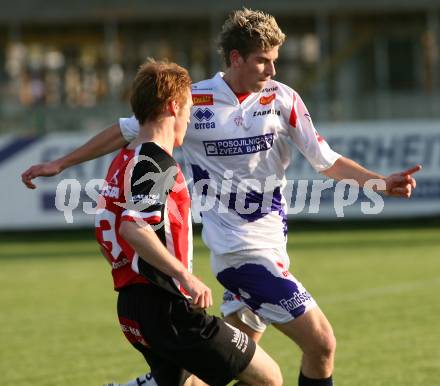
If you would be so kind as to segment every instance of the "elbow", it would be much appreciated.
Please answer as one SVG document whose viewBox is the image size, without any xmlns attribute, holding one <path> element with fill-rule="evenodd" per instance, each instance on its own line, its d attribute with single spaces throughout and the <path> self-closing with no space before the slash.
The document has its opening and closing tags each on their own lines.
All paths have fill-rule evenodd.
<svg viewBox="0 0 440 386">
<path fill-rule="evenodd" d="M 334 164 L 327 169 L 321 171 L 320 174 L 324 175 L 326 177 L 331 178 L 335 178 L 335 177 L 337 174 L 337 170 L 335 166 L 335 164 Z"/>
<path fill-rule="evenodd" d="M 135 249 L 135 245 L 137 245 L 140 237 L 142 238 L 144 237 L 144 233 L 142 227 L 135 222 L 127 221 L 122 221 L 119 227 L 119 235 Z"/>
<path fill-rule="evenodd" d="M 342 173 L 345 163 L 346 165 L 345 157 L 342 156 L 336 160 L 333 165 L 326 169 L 320 172 L 323 175 L 329 178 L 339 180 L 343 178 L 343 171 Z"/>
<path fill-rule="evenodd" d="M 130 235 L 130 229 L 132 226 L 132 224 L 130 222 L 126 221 L 122 221 L 119 228 L 119 234 L 121 237 L 127 241 L 129 241 Z"/>
</svg>

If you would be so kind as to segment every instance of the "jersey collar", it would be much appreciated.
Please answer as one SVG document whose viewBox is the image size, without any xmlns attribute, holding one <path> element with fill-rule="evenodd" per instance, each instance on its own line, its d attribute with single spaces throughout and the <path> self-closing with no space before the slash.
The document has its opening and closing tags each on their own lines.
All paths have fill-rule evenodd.
<svg viewBox="0 0 440 386">
<path fill-rule="evenodd" d="M 223 80 L 224 72 L 218 72 L 212 79 L 217 91 L 227 95 L 228 100 L 230 100 L 233 105 L 239 106 L 240 104 L 236 95 L 226 82 Z M 258 97 L 259 93 L 251 93 L 241 104 L 243 106 Z"/>
<path fill-rule="evenodd" d="M 222 93 L 226 95 L 227 95 L 228 99 L 234 104 L 239 104 L 239 103 L 234 93 L 227 83 L 223 80 L 224 72 L 219 72 L 214 76 L 213 81 L 214 85 L 215 84 L 217 90 Z"/>
</svg>

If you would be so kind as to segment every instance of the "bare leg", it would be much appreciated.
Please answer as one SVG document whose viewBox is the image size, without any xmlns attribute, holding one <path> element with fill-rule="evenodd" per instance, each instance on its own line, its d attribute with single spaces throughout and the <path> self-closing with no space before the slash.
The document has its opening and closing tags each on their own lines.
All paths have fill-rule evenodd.
<svg viewBox="0 0 440 386">
<path fill-rule="evenodd" d="M 258 332 L 256 331 L 246 324 L 242 322 L 236 314 L 232 314 L 223 318 L 224 321 L 237 328 L 244 332 L 253 340 L 257 343 L 259 342 L 263 334 L 262 332 Z"/>
<path fill-rule="evenodd" d="M 255 353 L 250 363 L 243 372 L 239 374 L 238 378 L 240 381 L 235 385 L 264 386 L 281 386 L 283 383 L 281 372 L 278 365 L 261 347 L 257 345 Z"/>
<path fill-rule="evenodd" d="M 303 353 L 301 371 L 307 377 L 315 379 L 326 378 L 332 375 L 333 370 L 336 345 L 336 340 L 331 326 L 324 314 L 318 307 L 316 307 L 294 320 L 283 324 L 275 324 L 273 325 L 294 341 L 301 349 Z"/>
<path fill-rule="evenodd" d="M 235 386 L 282 386 L 282 377 L 280 369 L 276 362 L 259 346 L 257 345 L 255 353 L 251 361 L 244 371 L 238 375 L 239 382 L 236 383 Z M 190 376 L 183 386 L 209 386 L 194 375 Z"/>
<path fill-rule="evenodd" d="M 194 375 L 191 375 L 186 381 L 184 384 L 184 386 L 209 386 L 209 385 L 205 383 Z"/>
</svg>

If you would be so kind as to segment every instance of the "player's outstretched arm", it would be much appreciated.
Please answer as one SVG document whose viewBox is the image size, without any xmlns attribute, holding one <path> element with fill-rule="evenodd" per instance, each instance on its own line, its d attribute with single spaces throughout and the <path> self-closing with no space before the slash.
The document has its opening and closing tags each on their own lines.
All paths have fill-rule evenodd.
<svg viewBox="0 0 440 386">
<path fill-rule="evenodd" d="M 124 146 L 127 142 L 122 136 L 120 128 L 118 124 L 114 124 L 101 132 L 84 144 L 61 158 L 48 162 L 31 166 L 31 167 L 21 174 L 22 181 L 28 188 L 35 189 L 36 187 L 32 180 L 37 177 L 50 177 L 58 174 L 67 168 L 112 152 Z"/>
<path fill-rule="evenodd" d="M 379 188 L 376 190 L 390 196 L 409 198 L 416 186 L 416 179 L 411 175 L 422 169 L 422 165 L 417 165 L 402 172 L 394 173 L 387 177 L 371 171 L 365 168 L 354 161 L 345 157 L 340 157 L 330 168 L 321 172 L 326 176 L 337 180 L 348 179 L 354 179 L 362 188 L 370 179 L 376 179 L 384 181 L 384 189 Z"/>
<path fill-rule="evenodd" d="M 192 304 L 197 307 L 202 308 L 207 308 L 213 305 L 211 289 L 189 272 L 180 261 L 173 256 L 162 243 L 155 233 L 147 223 L 141 224 L 137 224 L 136 222 L 122 221 L 119 231 L 120 235 L 127 241 L 140 257 L 153 266 L 164 273 L 178 280 L 192 298 Z"/>
</svg>

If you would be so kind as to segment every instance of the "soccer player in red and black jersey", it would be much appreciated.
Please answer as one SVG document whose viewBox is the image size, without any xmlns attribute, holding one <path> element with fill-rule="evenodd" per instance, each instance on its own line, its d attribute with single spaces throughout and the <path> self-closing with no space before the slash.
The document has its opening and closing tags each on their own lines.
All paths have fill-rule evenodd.
<svg viewBox="0 0 440 386">
<path fill-rule="evenodd" d="M 243 332 L 206 313 L 204 309 L 212 305 L 211 290 L 191 273 L 192 257 L 192 236 L 189 194 L 181 169 L 172 156 L 173 148 L 182 144 L 189 118 L 191 105 L 190 78 L 186 70 L 173 63 L 149 61 L 141 67 L 134 81 L 131 100 L 132 110 L 142 126 L 138 137 L 120 151 L 111 164 L 100 196 L 99 209 L 96 219 L 96 235 L 102 251 L 111 264 L 115 290 L 118 291 L 118 316 L 122 330 L 131 344 L 143 354 L 151 369 L 151 377 L 147 377 L 141 383 L 163 386 L 186 385 L 225 385 L 235 378 L 245 385 L 282 385 L 282 378 L 278 365 Z"/>
</svg>

